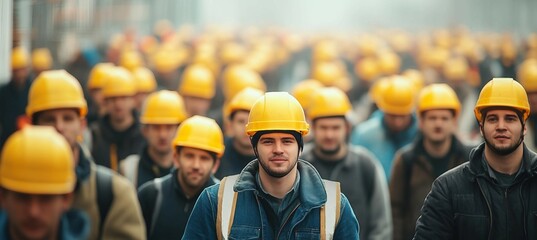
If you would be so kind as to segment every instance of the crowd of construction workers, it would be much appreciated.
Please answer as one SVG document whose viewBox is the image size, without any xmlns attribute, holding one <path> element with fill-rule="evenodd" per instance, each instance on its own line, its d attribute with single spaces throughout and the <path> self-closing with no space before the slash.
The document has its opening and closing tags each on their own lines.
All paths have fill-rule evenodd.
<svg viewBox="0 0 537 240">
<path fill-rule="evenodd" d="M 152 35 L 139 36 L 131 29 L 113 36 L 104 48 L 87 50 L 66 66 L 59 66 L 49 49 L 14 46 L 11 52 L 11 79 L 0 88 L 0 239 L 380 239 L 537 239 L 537 113 L 537 33 L 517 39 L 511 34 L 474 33 L 462 27 L 418 33 L 390 29 L 349 35 L 298 34 L 278 28 L 229 30 L 222 28 L 194 29 L 185 25 L 176 29 L 168 22 L 158 22 Z"/>
</svg>

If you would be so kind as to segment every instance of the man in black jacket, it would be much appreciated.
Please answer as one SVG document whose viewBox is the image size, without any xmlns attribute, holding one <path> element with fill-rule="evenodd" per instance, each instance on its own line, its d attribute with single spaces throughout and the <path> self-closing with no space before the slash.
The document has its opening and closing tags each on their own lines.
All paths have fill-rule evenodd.
<svg viewBox="0 0 537 240">
<path fill-rule="evenodd" d="M 537 155 L 522 144 L 526 130 L 525 124 L 530 112 L 527 95 L 523 87 L 513 79 L 505 78 L 495 78 L 484 86 L 475 107 L 475 114 L 480 126 L 480 130 L 485 142 L 473 149 L 470 155 L 470 161 L 440 176 L 433 184 L 432 189 L 426 199 L 416 226 L 416 231 L 414 239 L 537 239 L 537 219 L 535 215 L 537 211 Z"/>
</svg>

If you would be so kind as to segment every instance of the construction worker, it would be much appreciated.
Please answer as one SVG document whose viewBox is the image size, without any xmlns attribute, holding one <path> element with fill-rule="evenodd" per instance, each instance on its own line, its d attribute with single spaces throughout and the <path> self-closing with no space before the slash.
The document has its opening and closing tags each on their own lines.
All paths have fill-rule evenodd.
<svg viewBox="0 0 537 240">
<path fill-rule="evenodd" d="M 114 67 L 107 76 L 102 91 L 104 101 L 104 105 L 107 110 L 107 114 L 97 122 L 90 126 L 92 134 L 92 154 L 97 164 L 108 167 L 116 171 L 118 171 L 119 161 L 132 154 L 136 154 L 146 144 L 140 129 L 140 124 L 135 111 L 135 102 L 136 86 L 132 75 L 125 69 L 121 67 Z"/>
<path fill-rule="evenodd" d="M 53 60 L 49 49 L 47 48 L 39 48 L 34 50 L 33 49 L 31 59 L 32 57 L 32 66 L 33 72 L 36 77 L 38 75 L 42 72 L 47 70 L 51 70 L 53 66 Z"/>
<path fill-rule="evenodd" d="M 33 127 L 29 126 L 15 133 L 8 139 L 2 152 L 0 163 L 0 199 L 3 205 L 3 209 L 0 213 L 0 239 L 87 239 L 90 228 L 90 222 L 87 214 L 79 210 L 70 210 L 73 199 L 73 193 L 76 183 L 73 156 L 69 146 L 65 139 L 52 128 L 48 127 Z"/>
<path fill-rule="evenodd" d="M 257 159 L 250 162 L 242 171 L 240 175 L 235 175 L 224 178 L 221 183 L 208 188 L 202 192 L 190 216 L 183 239 L 229 239 L 237 238 L 242 239 L 296 239 L 329 237 L 325 239 L 358 239 L 358 223 L 346 197 L 339 192 L 339 183 L 323 180 L 311 164 L 298 158 L 303 146 L 302 138 L 309 130 L 302 108 L 297 100 L 286 92 L 269 92 L 255 102 L 250 112 L 246 132 L 250 137 Z"/>
<path fill-rule="evenodd" d="M 348 138 L 352 128 L 350 121 L 347 119 L 352 109 L 350 101 L 345 93 L 334 87 L 320 89 L 312 94 L 312 102 L 307 114 L 312 124 L 312 129 L 314 138 L 310 148 L 304 151 L 301 157 L 311 163 L 317 170 L 322 178 L 340 182 L 342 191 L 347 197 L 360 224 L 360 239 L 392 239 L 392 226 L 387 183 L 383 169 L 374 155 L 364 148 L 348 146 Z"/>
<path fill-rule="evenodd" d="M 106 109 L 104 105 L 104 101 L 102 93 L 102 89 L 104 85 L 105 80 L 107 79 L 107 75 L 113 72 L 114 66 L 112 63 L 99 63 L 94 66 L 90 72 L 86 87 L 88 91 L 90 101 L 87 120 L 89 125 L 98 120 L 106 114 Z"/>
<path fill-rule="evenodd" d="M 30 71 L 29 67 L 30 59 L 28 52 L 24 47 L 17 47 L 12 49 L 11 60 L 11 79 L 8 84 L 0 87 L 0 149 L 9 136 L 28 121 L 24 113 L 28 98 L 28 94 L 31 83 Z"/>
<path fill-rule="evenodd" d="M 202 65 L 191 65 L 185 69 L 178 91 L 180 95 L 184 98 L 186 109 L 190 116 L 197 115 L 206 116 L 210 106 L 211 100 L 215 94 L 215 79 L 210 69 Z"/>
<path fill-rule="evenodd" d="M 415 239 L 537 239 L 537 232 L 535 214 L 537 207 L 537 202 L 534 197 L 537 192 L 537 179 L 535 175 L 537 168 L 537 155 L 523 144 L 526 131 L 526 122 L 530 114 L 530 108 L 526 92 L 522 86 L 512 78 L 494 78 L 485 85 L 481 91 L 475 107 L 475 115 L 480 127 L 484 142 L 472 150 L 469 157 L 470 161 L 453 169 L 442 175 L 434 181 L 430 192 L 425 199 L 416 227 Z"/>
<path fill-rule="evenodd" d="M 135 69 L 132 73 L 134 77 L 136 86 L 137 92 L 135 96 L 136 104 L 136 110 L 141 111 L 144 102 L 148 95 L 157 90 L 157 83 L 154 75 L 152 71 L 144 67 L 140 67 Z"/>
<path fill-rule="evenodd" d="M 159 239 L 182 238 L 186 225 L 195 203 L 203 189 L 217 183 L 217 179 L 212 176 L 219 165 L 220 159 L 224 151 L 222 131 L 213 119 L 201 116 L 194 116 L 184 121 L 179 127 L 173 141 L 174 152 L 173 161 L 176 168 L 169 174 L 162 178 L 158 178 L 143 185 L 139 190 L 138 195 L 147 229 L 147 239 Z"/>
<path fill-rule="evenodd" d="M 391 170 L 392 162 L 396 151 L 402 147 L 412 142 L 417 133 L 417 121 L 414 114 L 415 102 L 415 89 L 410 81 L 400 76 L 396 76 L 391 78 L 382 91 L 376 97 L 376 102 L 382 114 L 377 117 L 373 117 L 366 121 L 356 126 L 352 133 L 350 142 L 354 145 L 362 146 L 369 150 L 375 155 L 382 165 L 388 181 Z"/>
<path fill-rule="evenodd" d="M 225 115 L 227 116 L 230 127 L 229 128 L 231 137 L 227 138 L 225 141 L 225 149 L 220 166 L 215 174 L 216 177 L 220 179 L 226 176 L 237 174 L 252 160 L 256 158 L 249 137 L 245 131 L 246 124 L 248 120 L 248 116 L 251 108 L 257 99 L 263 96 L 264 92 L 258 89 L 247 87 L 235 95 L 227 107 Z"/>
<path fill-rule="evenodd" d="M 417 111 L 419 123 L 419 129 L 421 133 L 412 144 L 403 148 L 396 153 L 392 169 L 390 181 L 390 194 L 394 227 L 394 239 L 411 239 L 414 234 L 415 224 L 424 199 L 429 191 L 434 180 L 446 171 L 467 161 L 469 156 L 470 148 L 465 146 L 456 136 L 457 122 L 461 109 L 461 105 L 454 90 L 446 84 L 432 84 L 422 89 L 419 96 Z"/>
<path fill-rule="evenodd" d="M 32 120 L 32 124 L 52 126 L 68 141 L 73 153 L 77 177 L 73 207 L 85 211 L 91 218 L 91 232 L 88 239 L 107 239 L 111 238 L 132 239 L 140 239 L 145 233 L 140 207 L 136 199 L 135 190 L 126 179 L 104 167 L 95 165 L 92 157 L 88 150 L 79 143 L 79 139 L 86 127 L 86 121 L 87 107 L 80 84 L 73 76 L 63 70 L 46 71 L 39 75 L 32 85 L 26 110 L 28 117 Z"/>
<path fill-rule="evenodd" d="M 119 172 L 130 180 L 137 188 L 146 182 L 158 177 L 162 177 L 170 173 L 173 166 L 173 151 L 172 144 L 177 128 L 181 122 L 187 118 L 187 115 L 182 98 L 177 92 L 167 90 L 163 90 L 150 94 L 143 105 L 140 121 L 142 125 L 142 133 L 147 141 L 147 145 L 137 154 L 131 155 L 119 163 Z"/>
<path fill-rule="evenodd" d="M 527 131 L 525 138 L 525 143 L 528 148 L 533 149 L 537 149 L 537 59 L 528 59 L 521 63 L 520 67 L 517 73 L 518 80 L 525 89 L 527 93 L 530 106 L 531 114 L 526 125 Z"/>
</svg>

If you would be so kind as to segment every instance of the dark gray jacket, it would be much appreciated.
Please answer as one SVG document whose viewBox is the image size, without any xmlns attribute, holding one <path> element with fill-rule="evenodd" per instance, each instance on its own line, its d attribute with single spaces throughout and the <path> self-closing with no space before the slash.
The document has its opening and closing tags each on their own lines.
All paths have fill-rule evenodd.
<svg viewBox="0 0 537 240">
<path fill-rule="evenodd" d="M 512 185 L 507 188 L 500 187 L 490 175 L 486 164 L 483 163 L 483 153 L 485 144 L 483 143 L 470 152 L 470 161 L 459 166 L 447 172 L 436 179 L 425 201 L 421 211 L 421 215 L 416 224 L 416 231 L 414 239 L 537 239 L 537 155 L 524 145 L 523 162 L 522 169 Z"/>
<path fill-rule="evenodd" d="M 391 210 L 387 185 L 384 172 L 380 164 L 373 154 L 361 146 L 349 146 L 349 151 L 345 158 L 336 165 L 331 172 L 328 172 L 318 158 L 313 152 L 314 147 L 309 147 L 302 153 L 301 157 L 311 163 L 319 172 L 322 178 L 340 182 L 342 192 L 347 197 L 360 224 L 360 239 L 366 240 L 377 239 L 383 240 L 392 238 L 392 225 Z"/>
</svg>

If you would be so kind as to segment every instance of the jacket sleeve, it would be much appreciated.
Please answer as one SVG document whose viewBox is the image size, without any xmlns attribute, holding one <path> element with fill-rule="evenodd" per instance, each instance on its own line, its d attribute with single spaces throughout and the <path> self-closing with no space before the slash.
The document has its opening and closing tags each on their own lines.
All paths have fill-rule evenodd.
<svg viewBox="0 0 537 240">
<path fill-rule="evenodd" d="M 336 227 L 333 239 L 336 240 L 345 240 L 354 239 L 359 240 L 359 226 L 358 221 L 352 209 L 348 200 L 343 193 L 341 193 L 340 214 L 340 218 L 337 226 Z"/>
<path fill-rule="evenodd" d="M 186 240 L 195 239 L 217 239 L 216 232 L 216 221 L 218 198 L 217 194 L 219 187 L 219 183 L 203 190 L 196 202 L 188 221 L 185 230 L 185 232 L 182 239 Z"/>
<path fill-rule="evenodd" d="M 391 209 L 387 183 L 384 171 L 378 160 L 371 155 L 371 160 L 373 164 L 374 177 L 373 182 L 372 192 L 369 209 L 370 209 L 369 220 L 372 222 L 369 224 L 368 239 L 378 240 L 391 239 L 393 233 Z"/>
<path fill-rule="evenodd" d="M 135 189 L 130 182 L 121 176 L 114 174 L 113 181 L 114 200 L 113 201 L 103 227 L 103 239 L 146 239 L 146 229 Z"/>
<path fill-rule="evenodd" d="M 421 215 L 418 219 L 416 225 L 416 230 L 414 239 L 453 239 L 454 229 L 453 211 L 450 200 L 450 192 L 449 192 L 445 175 L 435 180 L 433 184 L 430 192 L 426 198 L 423 206 L 421 210 Z"/>
<path fill-rule="evenodd" d="M 403 240 L 406 234 L 404 228 L 406 224 L 405 219 L 405 211 L 409 211 L 405 207 L 405 191 L 407 191 L 405 184 L 407 180 L 404 172 L 404 168 L 402 158 L 400 154 L 397 154 L 393 164 L 389 187 L 390 191 L 390 197 L 392 214 L 393 222 L 393 231 L 394 240 Z"/>
</svg>

